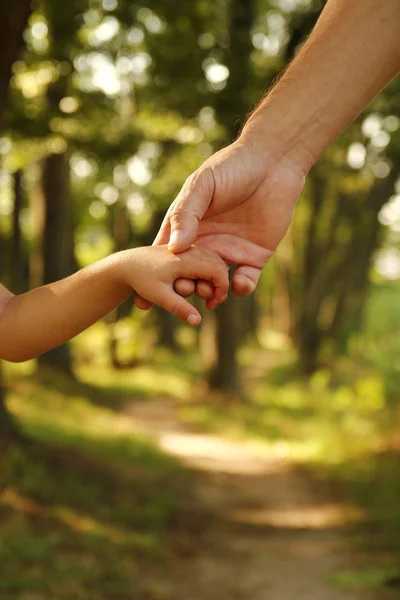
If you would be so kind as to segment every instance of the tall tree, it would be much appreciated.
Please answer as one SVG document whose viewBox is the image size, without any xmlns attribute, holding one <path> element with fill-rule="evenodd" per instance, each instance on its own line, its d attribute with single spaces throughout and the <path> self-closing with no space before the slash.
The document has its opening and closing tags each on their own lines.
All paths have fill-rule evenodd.
<svg viewBox="0 0 400 600">
<path fill-rule="evenodd" d="M 373 255 L 380 243 L 381 229 L 378 218 L 379 212 L 392 193 L 394 184 L 399 175 L 399 169 L 395 166 L 385 179 L 377 179 L 364 192 L 360 186 L 351 193 L 342 189 L 333 192 L 328 189 L 336 170 L 330 169 L 330 177 L 316 168 L 310 176 L 308 191 L 309 216 L 305 236 L 303 255 L 288 272 L 288 286 L 294 288 L 291 295 L 292 302 L 291 307 L 294 316 L 293 338 L 298 351 L 299 365 L 304 372 L 311 373 L 318 367 L 322 351 L 330 347 L 328 357 L 337 350 L 344 351 L 350 335 L 361 328 L 363 311 L 369 283 L 369 276 Z"/>
<path fill-rule="evenodd" d="M 55 154 L 46 157 L 43 163 L 42 182 L 45 220 L 43 238 L 43 284 L 47 284 L 66 277 L 71 273 L 73 265 L 73 232 L 71 200 L 69 190 L 69 168 L 65 153 Z M 72 375 L 71 357 L 68 344 L 65 344 L 46 353 L 39 358 L 39 364 L 58 369 L 69 375 Z"/>
<path fill-rule="evenodd" d="M 74 266 L 74 236 L 72 198 L 70 192 L 70 173 L 68 155 L 66 149 L 61 152 L 53 152 L 44 159 L 42 173 L 42 187 L 44 203 L 43 262 L 43 283 L 46 284 L 64 278 L 70 274 Z M 44 5 L 49 31 L 49 55 L 60 64 L 64 64 L 64 71 L 53 84 L 48 87 L 47 94 L 49 116 L 58 112 L 60 103 L 67 93 L 68 85 L 67 73 L 71 71 L 70 47 L 78 26 L 77 21 L 78 15 L 76 2 L 72 2 L 61 8 L 53 1 L 47 0 Z M 72 376 L 72 361 L 69 345 L 65 344 L 39 357 L 39 364 L 58 369 Z"/>
<path fill-rule="evenodd" d="M 4 1 L 0 5 L 0 129 L 2 127 L 12 66 L 21 48 L 23 39 L 23 32 L 27 22 L 30 11 L 30 0 L 15 0 L 12 5 Z"/>
<path fill-rule="evenodd" d="M 252 0 L 232 0 L 230 4 L 229 26 L 230 44 L 227 50 L 225 61 L 229 71 L 229 77 L 226 87 L 217 95 L 214 103 L 219 122 L 223 124 L 226 132 L 225 144 L 231 142 L 238 134 L 250 105 L 252 96 L 252 84 L 254 77 L 251 61 L 252 49 L 251 31 L 255 16 L 256 2 Z M 226 303 L 215 311 L 217 323 L 216 331 L 217 339 L 217 360 L 208 377 L 208 383 L 212 389 L 227 392 L 240 392 L 241 385 L 237 356 L 241 338 L 240 333 L 241 312 L 243 308 L 239 299 L 231 295 Z"/>
<path fill-rule="evenodd" d="M 9 262 L 10 272 L 10 286 L 13 293 L 22 293 L 26 288 L 26 274 L 21 226 L 21 214 L 24 203 L 24 194 L 22 182 L 22 171 L 18 170 L 13 174 L 14 201 L 14 205 L 12 217 L 12 234 L 10 246 L 10 258 Z"/>
<path fill-rule="evenodd" d="M 22 45 L 23 33 L 30 11 L 30 0 L 17 0 L 11 5 L 5 1 L 0 4 L 0 131 L 2 127 L 12 66 Z M 0 440 L 7 440 L 14 439 L 19 436 L 13 419 L 6 407 L 5 400 L 5 389 L 0 362 Z"/>
</svg>

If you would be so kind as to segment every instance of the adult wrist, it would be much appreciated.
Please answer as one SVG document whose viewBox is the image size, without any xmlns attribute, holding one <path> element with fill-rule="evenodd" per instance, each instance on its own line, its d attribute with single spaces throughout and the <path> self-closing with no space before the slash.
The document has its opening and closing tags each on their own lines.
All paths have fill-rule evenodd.
<svg viewBox="0 0 400 600">
<path fill-rule="evenodd" d="M 238 141 L 244 144 L 255 152 L 265 155 L 266 159 L 269 163 L 288 162 L 296 169 L 306 176 L 319 157 L 317 153 L 312 151 L 309 144 L 305 142 L 305 132 L 301 128 L 296 120 L 291 121 L 273 113 L 274 112 L 266 107 L 260 109 L 252 115 L 244 127 Z"/>
</svg>

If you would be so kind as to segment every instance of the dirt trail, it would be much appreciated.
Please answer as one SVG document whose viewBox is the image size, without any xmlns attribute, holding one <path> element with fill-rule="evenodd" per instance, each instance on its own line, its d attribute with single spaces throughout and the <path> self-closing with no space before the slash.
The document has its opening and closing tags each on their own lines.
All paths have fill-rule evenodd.
<svg viewBox="0 0 400 600">
<path fill-rule="evenodd" d="M 350 552 L 347 541 L 340 528 L 351 514 L 345 513 L 343 507 L 327 502 L 324 494 L 307 476 L 280 459 L 263 453 L 250 443 L 232 442 L 217 436 L 194 433 L 179 420 L 177 408 L 171 401 L 160 401 L 131 404 L 127 409 L 139 429 L 155 439 L 160 447 L 176 457 L 193 472 L 189 521 L 197 522 L 197 515 L 208 515 L 201 527 L 188 532 L 186 541 L 180 539 L 181 557 L 170 561 L 167 575 L 148 583 L 148 598 L 175 600 L 369 600 L 376 597 L 365 591 L 344 590 L 330 586 L 329 582 L 334 572 L 350 567 Z"/>
</svg>

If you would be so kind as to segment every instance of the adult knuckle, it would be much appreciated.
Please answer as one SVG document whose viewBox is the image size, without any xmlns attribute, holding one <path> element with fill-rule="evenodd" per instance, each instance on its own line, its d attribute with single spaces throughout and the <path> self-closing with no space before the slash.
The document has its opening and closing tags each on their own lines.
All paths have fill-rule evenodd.
<svg viewBox="0 0 400 600">
<path fill-rule="evenodd" d="M 173 210 L 170 217 L 171 221 L 179 225 L 184 218 L 193 212 L 189 209 L 187 208 L 182 204 L 178 204 Z"/>
<path fill-rule="evenodd" d="M 229 278 L 229 274 L 228 269 L 225 264 L 223 264 L 218 267 L 219 277 L 224 281 L 228 281 Z"/>
</svg>

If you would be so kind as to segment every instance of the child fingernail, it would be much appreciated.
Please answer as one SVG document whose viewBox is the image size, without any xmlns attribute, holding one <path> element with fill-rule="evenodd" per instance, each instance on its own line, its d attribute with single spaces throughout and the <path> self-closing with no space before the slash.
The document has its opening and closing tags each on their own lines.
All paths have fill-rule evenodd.
<svg viewBox="0 0 400 600">
<path fill-rule="evenodd" d="M 187 321 L 189 325 L 196 326 L 200 323 L 200 319 L 197 315 L 193 314 L 192 314 L 188 317 Z"/>
</svg>

